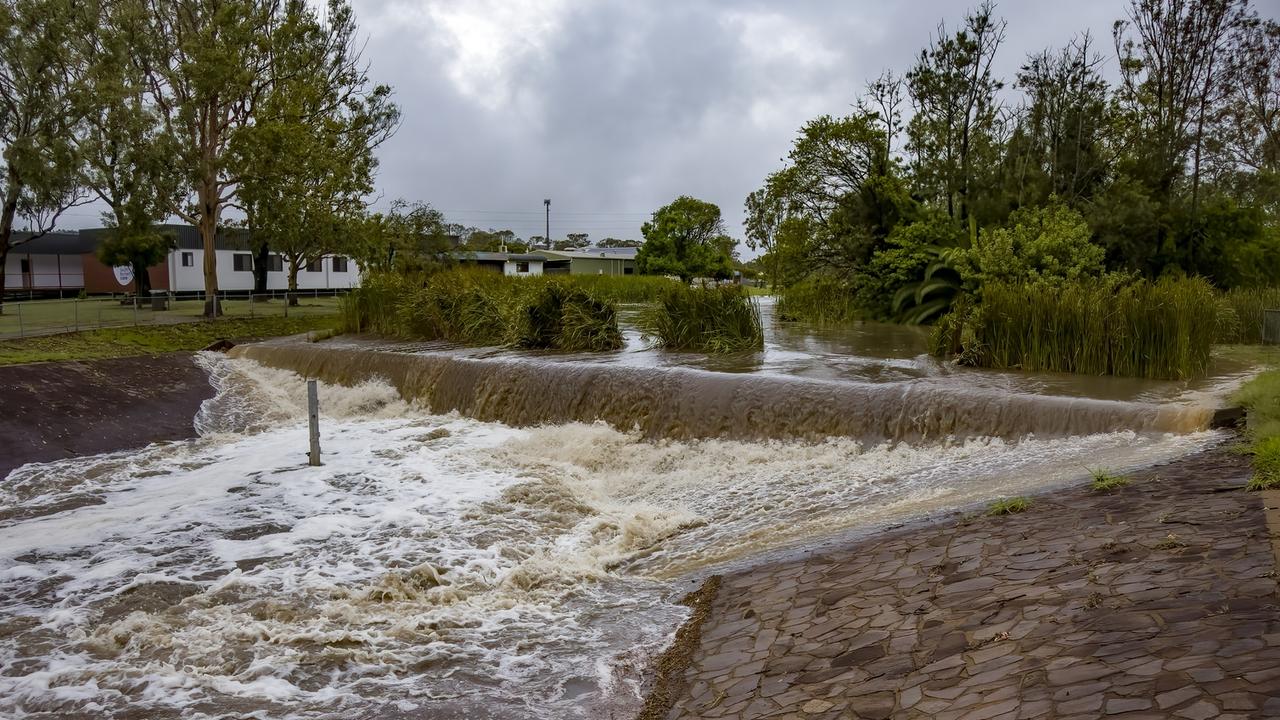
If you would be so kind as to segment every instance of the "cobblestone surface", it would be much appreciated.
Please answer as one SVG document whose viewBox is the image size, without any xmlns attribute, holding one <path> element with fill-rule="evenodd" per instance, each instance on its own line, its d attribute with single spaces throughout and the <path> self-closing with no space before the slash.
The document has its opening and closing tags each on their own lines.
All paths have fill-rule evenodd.
<svg viewBox="0 0 1280 720">
<path fill-rule="evenodd" d="M 933 718 L 940 720 L 1131 718 L 1221 719 L 1280 718 L 1280 618 L 1274 558 L 1261 496 L 1238 490 L 1248 478 L 1247 458 L 1216 450 L 1135 477 L 1130 485 L 1107 495 L 1081 487 L 1035 499 L 1030 509 L 1020 515 L 953 520 L 878 537 L 816 557 L 772 565 L 725 577 L 669 718 Z"/>
</svg>

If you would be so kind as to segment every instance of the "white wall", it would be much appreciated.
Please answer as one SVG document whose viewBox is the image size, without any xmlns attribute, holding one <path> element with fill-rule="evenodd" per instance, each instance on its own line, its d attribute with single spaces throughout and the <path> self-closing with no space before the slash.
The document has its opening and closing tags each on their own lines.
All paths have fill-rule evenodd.
<svg viewBox="0 0 1280 720">
<path fill-rule="evenodd" d="M 203 250 L 179 250 L 171 252 L 168 260 L 171 280 L 171 290 L 178 292 L 200 291 L 204 289 L 203 272 Z M 332 258 L 327 256 L 321 260 L 321 272 L 308 272 L 304 266 L 298 272 L 298 289 L 346 289 L 360 285 L 360 273 L 354 260 L 348 259 L 346 272 L 334 272 Z M 246 251 L 216 250 L 219 289 L 226 291 L 246 291 L 254 289 L 254 272 L 234 270 L 234 254 L 253 254 Z M 267 289 L 272 290 L 288 290 L 288 263 L 282 260 L 283 271 L 267 273 Z M 183 253 L 190 253 L 191 266 L 183 266 L 182 261 Z"/>
<path fill-rule="evenodd" d="M 54 289 L 63 288 L 78 289 L 84 287 L 83 262 L 81 255 L 24 254 L 19 247 L 11 250 L 6 260 L 4 271 L 6 291 L 26 288 L 29 279 L 31 289 Z M 21 262 L 25 259 L 29 260 L 31 271 L 30 276 L 24 276 L 21 272 Z"/>
<path fill-rule="evenodd" d="M 517 261 L 511 260 L 507 260 L 504 264 L 504 275 L 511 276 L 539 276 L 543 274 L 543 263 L 539 260 L 534 260 L 528 261 L 528 273 L 522 273 L 517 271 Z"/>
</svg>

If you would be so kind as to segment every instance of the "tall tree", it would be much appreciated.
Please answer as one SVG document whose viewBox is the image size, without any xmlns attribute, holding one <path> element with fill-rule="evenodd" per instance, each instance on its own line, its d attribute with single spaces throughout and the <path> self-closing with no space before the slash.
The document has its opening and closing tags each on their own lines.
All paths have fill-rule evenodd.
<svg viewBox="0 0 1280 720">
<path fill-rule="evenodd" d="M 1276 217 L 1280 217 L 1280 22 L 1253 17 L 1248 19 L 1235 38 L 1229 58 L 1228 96 L 1213 136 L 1215 143 L 1216 172 L 1219 182 L 1229 186 L 1240 196 L 1261 203 Z"/>
<path fill-rule="evenodd" d="M 923 195 L 941 202 L 951 217 L 963 220 L 971 213 L 974 194 L 981 191 L 979 176 L 994 163 L 998 147 L 997 124 L 999 108 L 997 94 L 1004 84 L 991 73 L 995 55 L 1005 36 L 1005 22 L 994 17 L 994 5 L 988 0 L 964 18 L 964 27 L 952 35 L 940 24 L 935 40 L 921 53 L 916 65 L 906 74 L 907 89 L 915 112 L 908 126 L 908 145 L 917 186 Z"/>
<path fill-rule="evenodd" d="M 254 124 L 241 130 L 232 144 L 232 163 L 239 171 L 238 199 L 250 214 L 255 240 L 281 254 L 288 265 L 288 289 L 296 292 L 300 269 L 337 250 L 347 229 L 364 213 L 364 198 L 372 191 L 377 162 L 372 152 L 394 132 L 399 115 L 386 85 L 371 86 L 355 42 L 356 26 L 350 6 L 343 0 L 331 0 L 323 18 L 302 0 L 286 0 L 273 35 L 269 66 L 271 86 L 261 101 Z"/>
<path fill-rule="evenodd" d="M 746 243 L 750 249 L 760 251 L 768 260 L 770 286 L 776 289 L 779 277 L 780 253 L 777 252 L 777 242 L 780 228 L 786 219 L 786 200 L 778 194 L 774 186 L 766 182 L 766 187 L 757 190 L 748 195 L 745 201 L 745 224 Z"/>
<path fill-rule="evenodd" d="M 184 177 L 190 202 L 174 203 L 170 211 L 197 227 L 202 241 L 206 316 L 219 315 L 216 238 L 224 210 L 236 199 L 242 171 L 232 163 L 232 148 L 237 136 L 252 126 L 275 78 L 272 68 L 272 40 L 280 20 L 280 0 L 121 0 L 140 4 L 136 11 L 144 20 L 144 42 L 133 46 L 145 69 L 150 98 L 176 150 L 171 160 Z"/>
<path fill-rule="evenodd" d="M 641 227 L 646 242 L 638 251 L 636 259 L 637 271 L 643 274 L 675 275 L 686 281 L 694 277 L 729 278 L 733 241 L 726 236 L 724 223 L 718 206 L 689 196 L 682 196 L 654 212 L 651 220 Z"/>
<path fill-rule="evenodd" d="M 0 206 L 0 313 L 3 309 L 5 264 L 13 242 L 14 221 L 22 217 L 34 230 L 23 242 L 39 237 L 52 230 L 62 212 L 85 198 L 79 187 L 79 161 L 73 139 L 83 106 L 76 97 L 82 91 L 83 65 L 75 54 L 75 39 L 82 33 L 91 32 L 92 23 L 86 23 L 82 5 L 72 0 L 0 0 Z"/>
</svg>

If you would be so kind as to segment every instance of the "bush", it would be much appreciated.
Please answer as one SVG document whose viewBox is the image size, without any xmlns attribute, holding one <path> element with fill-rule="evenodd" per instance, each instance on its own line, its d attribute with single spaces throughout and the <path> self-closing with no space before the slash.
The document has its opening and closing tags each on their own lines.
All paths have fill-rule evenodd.
<svg viewBox="0 0 1280 720">
<path fill-rule="evenodd" d="M 1269 309 L 1280 309 L 1280 287 L 1259 287 L 1257 288 L 1237 288 L 1224 293 L 1221 300 L 1222 318 L 1219 325 L 1216 341 L 1225 344 L 1260 344 L 1262 340 L 1263 311 Z"/>
<path fill-rule="evenodd" d="M 362 287 L 352 291 L 342 303 L 343 327 L 349 331 L 368 332 L 412 340 L 441 340 L 468 345 L 501 345 L 574 351 L 618 349 L 622 344 L 614 304 L 568 278 L 512 278 L 476 269 L 457 269 L 421 276 L 386 274 L 367 276 Z"/>
<path fill-rule="evenodd" d="M 803 321 L 819 323 L 839 323 L 861 319 L 864 315 L 852 289 L 834 278 L 815 276 L 783 289 L 779 294 L 775 312 L 779 319 L 790 321 Z"/>
<path fill-rule="evenodd" d="M 640 318 L 640 325 L 644 334 L 660 346 L 670 349 L 723 353 L 745 351 L 758 351 L 763 349 L 763 333 L 757 305 L 740 287 L 694 288 L 681 284 L 670 287 L 663 293 L 654 306 L 645 309 Z"/>
<path fill-rule="evenodd" d="M 931 346 L 936 355 L 956 354 L 962 363 L 991 368 L 1178 379 L 1203 376 L 1209 368 L 1211 344 L 1217 329 L 1216 295 L 1207 282 L 1199 279 L 1140 281 L 1118 287 L 1112 278 L 1068 283 L 1056 288 L 1045 284 L 992 284 L 984 289 L 981 304 L 961 307 L 935 330 Z"/>
<path fill-rule="evenodd" d="M 1028 207 L 1013 211 L 1005 227 L 996 229 L 974 243 L 973 247 L 958 255 L 957 267 L 970 289 L 979 291 L 982 285 L 990 283 L 1043 283 L 1056 286 L 1069 282 L 1100 277 L 1104 271 L 1105 249 L 1092 242 L 1089 225 L 1079 213 L 1059 202 L 1043 207 Z"/>
</svg>

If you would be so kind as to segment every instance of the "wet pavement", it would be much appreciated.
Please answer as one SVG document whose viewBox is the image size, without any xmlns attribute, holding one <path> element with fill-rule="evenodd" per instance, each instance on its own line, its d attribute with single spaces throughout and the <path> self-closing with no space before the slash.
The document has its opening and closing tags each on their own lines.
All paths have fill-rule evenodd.
<svg viewBox="0 0 1280 720">
<path fill-rule="evenodd" d="M 1035 498 L 1027 512 L 1005 516 L 967 515 L 883 535 L 838 550 L 725 576 L 701 628 L 701 637 L 688 666 L 669 691 L 675 699 L 666 718 L 928 718 L 958 720 L 1033 718 L 1187 718 L 1193 720 L 1280 717 L 1280 611 L 1272 543 L 1280 528 L 1268 527 L 1266 505 L 1280 505 L 1280 496 L 1244 492 L 1249 460 L 1224 448 L 1196 455 L 1133 477 L 1130 485 L 1110 493 L 1096 493 L 1086 485 Z"/>
</svg>

